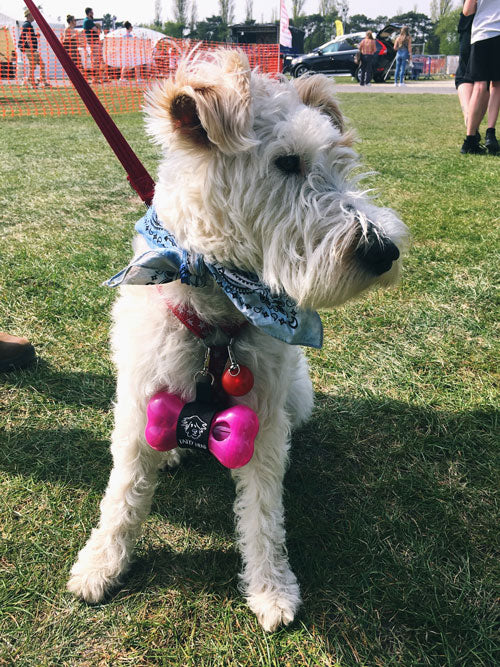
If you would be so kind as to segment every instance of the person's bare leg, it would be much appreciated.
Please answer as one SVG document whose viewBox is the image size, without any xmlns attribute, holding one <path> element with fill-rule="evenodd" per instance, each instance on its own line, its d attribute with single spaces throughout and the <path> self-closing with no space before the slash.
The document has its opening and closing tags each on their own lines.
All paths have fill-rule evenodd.
<svg viewBox="0 0 500 667">
<path fill-rule="evenodd" d="M 40 79 L 43 84 L 47 87 L 51 86 L 50 85 L 47 79 L 46 71 L 46 67 L 44 62 L 42 58 L 39 56 L 38 58 L 40 70 Z"/>
<path fill-rule="evenodd" d="M 490 83 L 490 98 L 488 108 L 488 127 L 486 131 L 485 146 L 489 154 L 498 155 L 500 154 L 500 146 L 497 138 L 496 137 L 495 128 L 499 114 L 500 104 L 500 81 L 495 81 Z"/>
<path fill-rule="evenodd" d="M 457 90 L 459 101 L 463 115 L 464 119 L 465 126 L 467 127 L 467 121 L 468 109 L 473 89 L 473 83 L 469 83 L 465 82 L 460 85 Z"/>
<path fill-rule="evenodd" d="M 33 52 L 27 52 L 28 70 L 28 76 L 27 80 L 29 85 L 30 84 L 34 87 L 36 87 L 35 74 L 36 63 L 35 60 L 35 56 Z"/>
<path fill-rule="evenodd" d="M 488 116 L 488 128 L 494 128 L 496 124 L 498 118 L 500 106 L 500 81 L 494 81 L 490 83 L 490 89 L 489 102 L 487 106 Z"/>
<path fill-rule="evenodd" d="M 485 92 L 487 92 L 487 82 L 483 81 L 479 82 L 475 82 L 472 94 L 470 99 L 467 120 L 467 135 L 469 136 L 474 135 L 478 129 L 484 113 L 484 102 Z"/>
</svg>

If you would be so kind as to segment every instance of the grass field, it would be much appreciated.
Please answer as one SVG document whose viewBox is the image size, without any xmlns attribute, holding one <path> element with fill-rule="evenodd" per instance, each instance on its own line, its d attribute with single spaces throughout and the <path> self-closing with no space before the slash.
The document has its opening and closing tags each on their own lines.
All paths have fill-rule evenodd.
<svg viewBox="0 0 500 667">
<path fill-rule="evenodd" d="M 185 466 L 163 477 L 137 549 L 137 560 L 122 589 L 105 604 L 87 607 L 64 592 L 69 569 L 95 521 L 110 467 L 108 449 L 115 378 L 106 347 L 112 292 L 99 284 L 126 264 L 133 224 L 144 210 L 129 188 L 120 167 L 90 119 L 82 117 L 5 119 L 0 122 L 1 241 L 0 284 L 0 329 L 31 338 L 41 359 L 35 368 L 0 376 L 0 572 L 0 665 L 87 666 L 350 666 L 429 665 L 486 666 L 499 664 L 494 588 L 498 582 L 498 453 L 497 316 L 494 287 L 498 280 L 499 158 L 459 155 L 464 126 L 453 96 L 340 94 L 343 107 L 362 140 L 359 149 L 367 168 L 380 172 L 367 181 L 378 188 L 379 201 L 396 209 L 412 230 L 414 242 L 401 285 L 389 292 L 375 292 L 332 313 L 323 313 L 326 337 L 324 349 L 309 353 L 318 405 L 310 423 L 294 435 L 285 499 L 290 560 L 302 588 L 304 604 L 294 625 L 269 636 L 261 630 L 237 591 L 238 558 L 233 537 L 231 477 L 213 460 L 194 455 Z M 117 123 L 153 174 L 159 154 L 145 139 L 139 114 L 120 116 Z"/>
</svg>

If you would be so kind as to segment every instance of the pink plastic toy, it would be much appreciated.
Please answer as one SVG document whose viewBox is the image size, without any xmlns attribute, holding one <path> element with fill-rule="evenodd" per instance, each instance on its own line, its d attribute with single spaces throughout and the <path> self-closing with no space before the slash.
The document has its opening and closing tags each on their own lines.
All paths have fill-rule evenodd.
<svg viewBox="0 0 500 667">
<path fill-rule="evenodd" d="M 226 468 L 238 468 L 247 464 L 252 457 L 254 450 L 254 441 L 259 429 L 259 422 L 256 413 L 246 405 L 236 405 L 215 414 L 211 424 L 208 442 L 208 449 Z M 159 451 L 167 451 L 178 446 L 176 435 L 177 421 L 185 403 L 176 395 L 163 391 L 157 393 L 150 399 L 147 409 L 147 423 L 145 431 L 146 440 L 151 447 Z"/>
</svg>

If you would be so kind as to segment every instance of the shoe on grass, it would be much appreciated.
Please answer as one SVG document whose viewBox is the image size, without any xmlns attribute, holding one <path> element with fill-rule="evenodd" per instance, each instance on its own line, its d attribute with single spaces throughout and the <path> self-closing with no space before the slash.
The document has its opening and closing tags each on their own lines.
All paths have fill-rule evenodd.
<svg viewBox="0 0 500 667">
<path fill-rule="evenodd" d="M 497 139 L 495 133 L 495 128 L 489 128 L 486 130 L 485 143 L 485 147 L 489 154 L 497 155 L 500 151 L 500 147 Z"/>
<path fill-rule="evenodd" d="M 25 338 L 13 336 L 0 331 L 0 372 L 5 372 L 18 369 L 25 368 L 33 363 L 36 357 L 35 350 L 32 344 Z"/>
<path fill-rule="evenodd" d="M 477 135 L 468 135 L 464 141 L 462 147 L 460 151 L 463 154 L 485 154 L 486 150 L 479 142 Z"/>
</svg>

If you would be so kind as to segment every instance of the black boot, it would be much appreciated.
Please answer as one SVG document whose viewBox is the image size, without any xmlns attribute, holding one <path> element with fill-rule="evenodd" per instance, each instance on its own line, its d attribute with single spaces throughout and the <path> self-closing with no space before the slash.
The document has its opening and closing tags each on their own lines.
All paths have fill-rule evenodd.
<svg viewBox="0 0 500 667">
<path fill-rule="evenodd" d="M 0 372 L 4 372 L 24 368 L 32 364 L 35 360 L 36 356 L 34 348 L 26 338 L 15 337 L 0 331 Z"/>
<path fill-rule="evenodd" d="M 500 152 L 500 147 L 497 139 L 495 135 L 495 128 L 488 128 L 486 131 L 485 146 L 489 154 L 495 155 Z"/>
<path fill-rule="evenodd" d="M 480 145 L 477 135 L 468 135 L 464 141 L 460 152 L 463 154 L 486 154 L 486 149 Z"/>
</svg>

